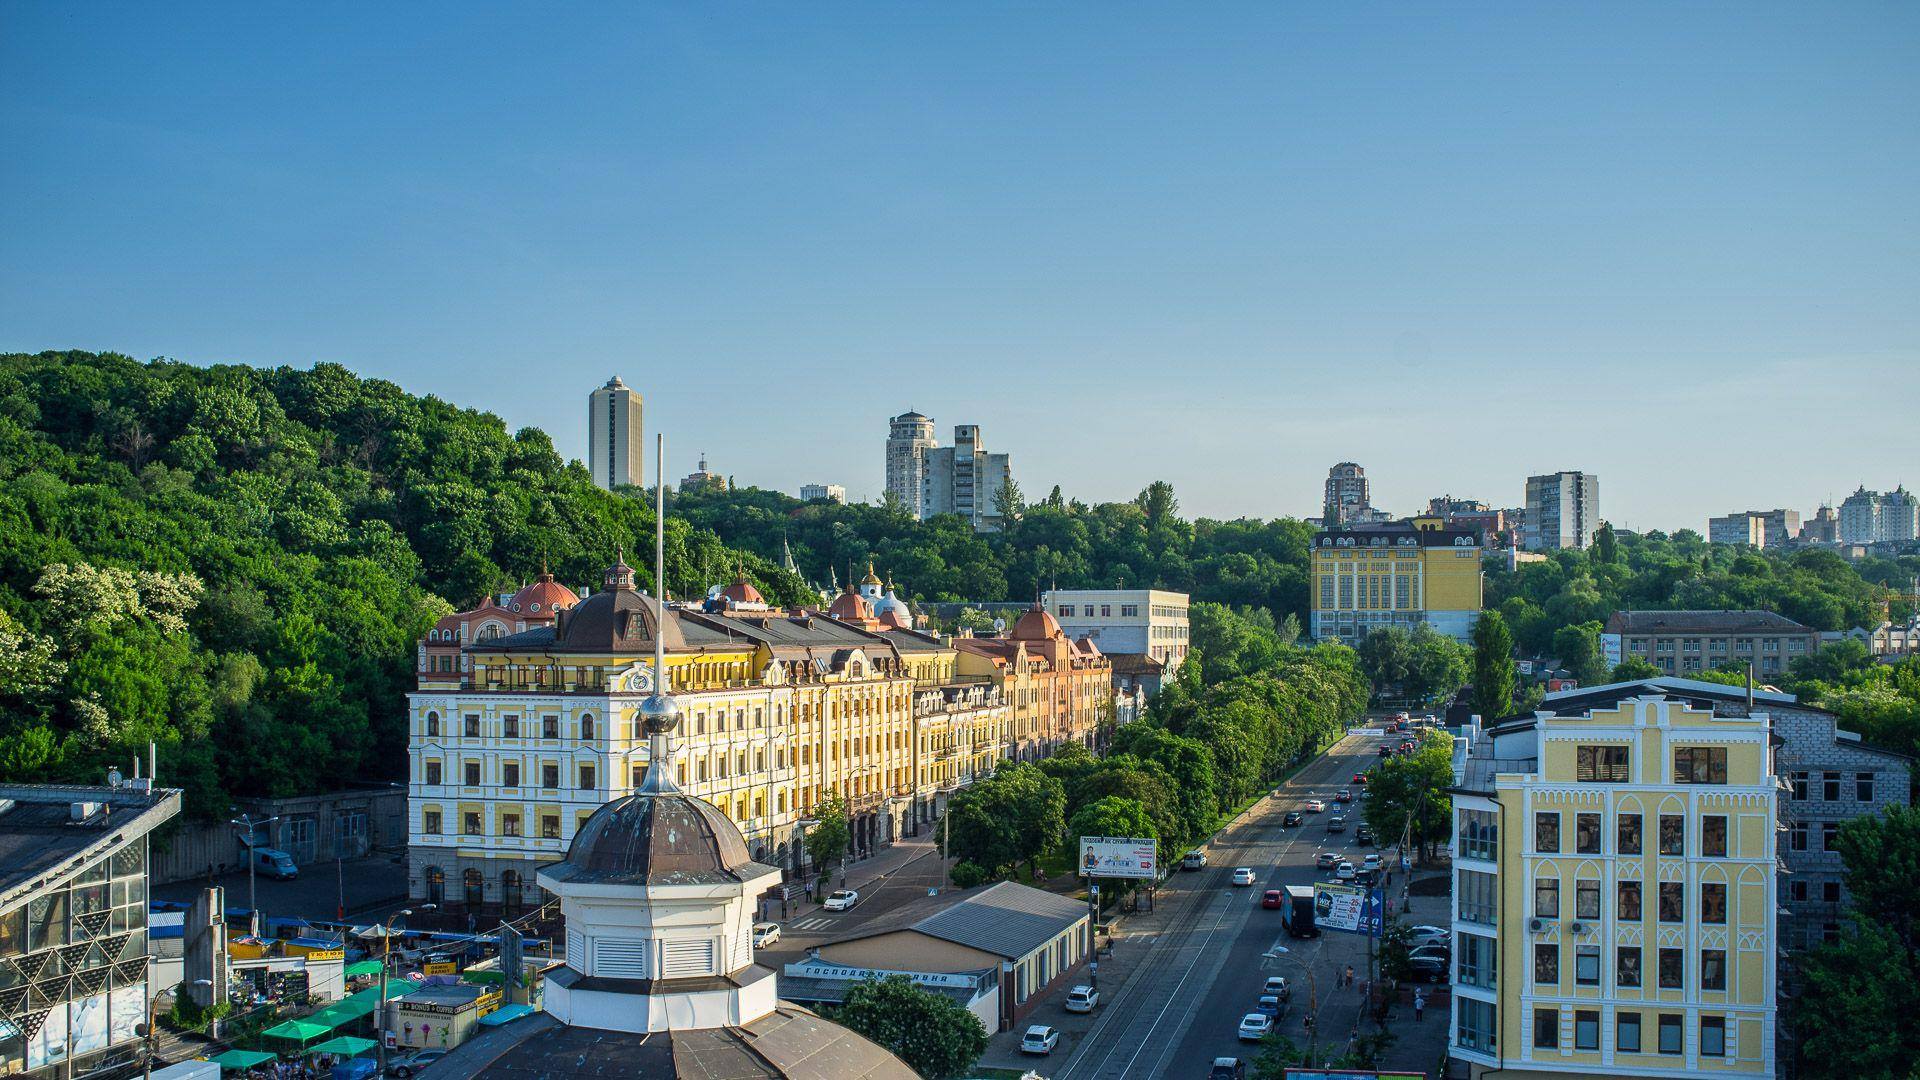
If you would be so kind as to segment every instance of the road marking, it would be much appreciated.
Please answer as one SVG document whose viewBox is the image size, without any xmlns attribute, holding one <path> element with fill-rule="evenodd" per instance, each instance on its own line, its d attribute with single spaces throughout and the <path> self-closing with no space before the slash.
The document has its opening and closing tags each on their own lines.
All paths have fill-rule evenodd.
<svg viewBox="0 0 1920 1080">
<path fill-rule="evenodd" d="M 791 929 L 799 931 L 822 929 L 832 925 L 834 920 L 824 918 L 808 918 L 790 924 Z"/>
</svg>

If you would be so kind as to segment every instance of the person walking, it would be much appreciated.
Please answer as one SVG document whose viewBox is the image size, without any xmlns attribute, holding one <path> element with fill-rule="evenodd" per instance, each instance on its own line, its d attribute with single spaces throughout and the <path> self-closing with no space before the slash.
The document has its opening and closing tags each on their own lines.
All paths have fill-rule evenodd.
<svg viewBox="0 0 1920 1080">
<path fill-rule="evenodd" d="M 1341 986 L 1346 987 L 1353 987 L 1355 979 L 1355 973 L 1353 965 L 1349 964 L 1344 967 Z"/>
<path fill-rule="evenodd" d="M 1416 1023 L 1422 1021 L 1426 1002 L 1424 991 L 1416 987 L 1413 994 L 1413 1006 Z"/>
</svg>

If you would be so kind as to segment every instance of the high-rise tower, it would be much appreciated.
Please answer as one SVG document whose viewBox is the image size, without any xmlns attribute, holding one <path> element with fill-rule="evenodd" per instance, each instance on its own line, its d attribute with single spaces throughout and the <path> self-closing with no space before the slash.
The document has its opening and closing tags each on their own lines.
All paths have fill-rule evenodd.
<svg viewBox="0 0 1920 1080">
<path fill-rule="evenodd" d="M 643 451 L 642 397 L 615 376 L 590 395 L 588 466 L 595 485 L 607 491 L 621 485 L 644 485 Z"/>
<path fill-rule="evenodd" d="M 890 419 L 890 431 L 886 444 L 885 491 L 897 497 L 916 518 L 924 516 L 922 512 L 926 451 L 937 447 L 933 419 L 911 410 Z"/>
</svg>

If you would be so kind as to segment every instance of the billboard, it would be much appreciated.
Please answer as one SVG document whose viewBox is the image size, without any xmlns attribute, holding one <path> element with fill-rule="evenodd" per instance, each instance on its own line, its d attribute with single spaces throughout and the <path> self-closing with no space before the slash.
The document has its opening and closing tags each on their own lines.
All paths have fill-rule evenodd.
<svg viewBox="0 0 1920 1080">
<path fill-rule="evenodd" d="M 1610 667 L 1617 666 L 1623 662 L 1622 634 L 1602 633 L 1600 639 L 1604 660 Z"/>
<path fill-rule="evenodd" d="M 1333 882 L 1319 882 L 1314 885 L 1316 923 L 1323 928 L 1346 932 L 1378 935 L 1383 927 L 1385 906 L 1383 891 L 1357 885 Z"/>
<path fill-rule="evenodd" d="M 1080 874 L 1084 876 L 1149 879 L 1156 878 L 1158 873 L 1156 841 L 1150 838 L 1133 838 L 1082 836 L 1080 840 Z"/>
</svg>

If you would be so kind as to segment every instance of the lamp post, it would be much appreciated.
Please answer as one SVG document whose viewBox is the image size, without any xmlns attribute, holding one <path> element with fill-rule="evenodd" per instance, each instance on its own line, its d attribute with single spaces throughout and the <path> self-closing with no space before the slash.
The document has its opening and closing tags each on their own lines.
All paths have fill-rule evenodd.
<svg viewBox="0 0 1920 1080">
<path fill-rule="evenodd" d="M 1297 965 L 1306 977 L 1309 992 L 1308 1013 L 1305 1025 L 1309 1037 L 1308 1066 L 1313 1068 L 1317 1063 L 1317 992 L 1314 974 L 1310 963 L 1290 954 L 1291 950 L 1276 942 L 1262 958 L 1287 960 Z"/>
<path fill-rule="evenodd" d="M 388 920 L 362 936 L 379 936 L 382 942 L 379 999 L 376 1005 L 376 1028 L 378 1076 L 386 1076 L 387 1058 L 386 1036 L 388 1032 L 387 1015 L 388 972 L 391 952 L 391 939 L 395 932 L 397 921 L 413 914 L 415 909 L 398 910 Z M 437 909 L 437 905 L 430 903 L 419 905 L 421 911 Z"/>
<path fill-rule="evenodd" d="M 256 894 L 256 881 L 255 830 L 261 825 L 271 825 L 279 820 L 278 815 L 260 819 L 254 818 L 249 814 L 243 814 L 238 818 L 229 820 L 231 824 L 244 830 L 243 841 L 246 852 L 249 875 L 249 918 L 251 922 L 257 909 Z"/>
</svg>

